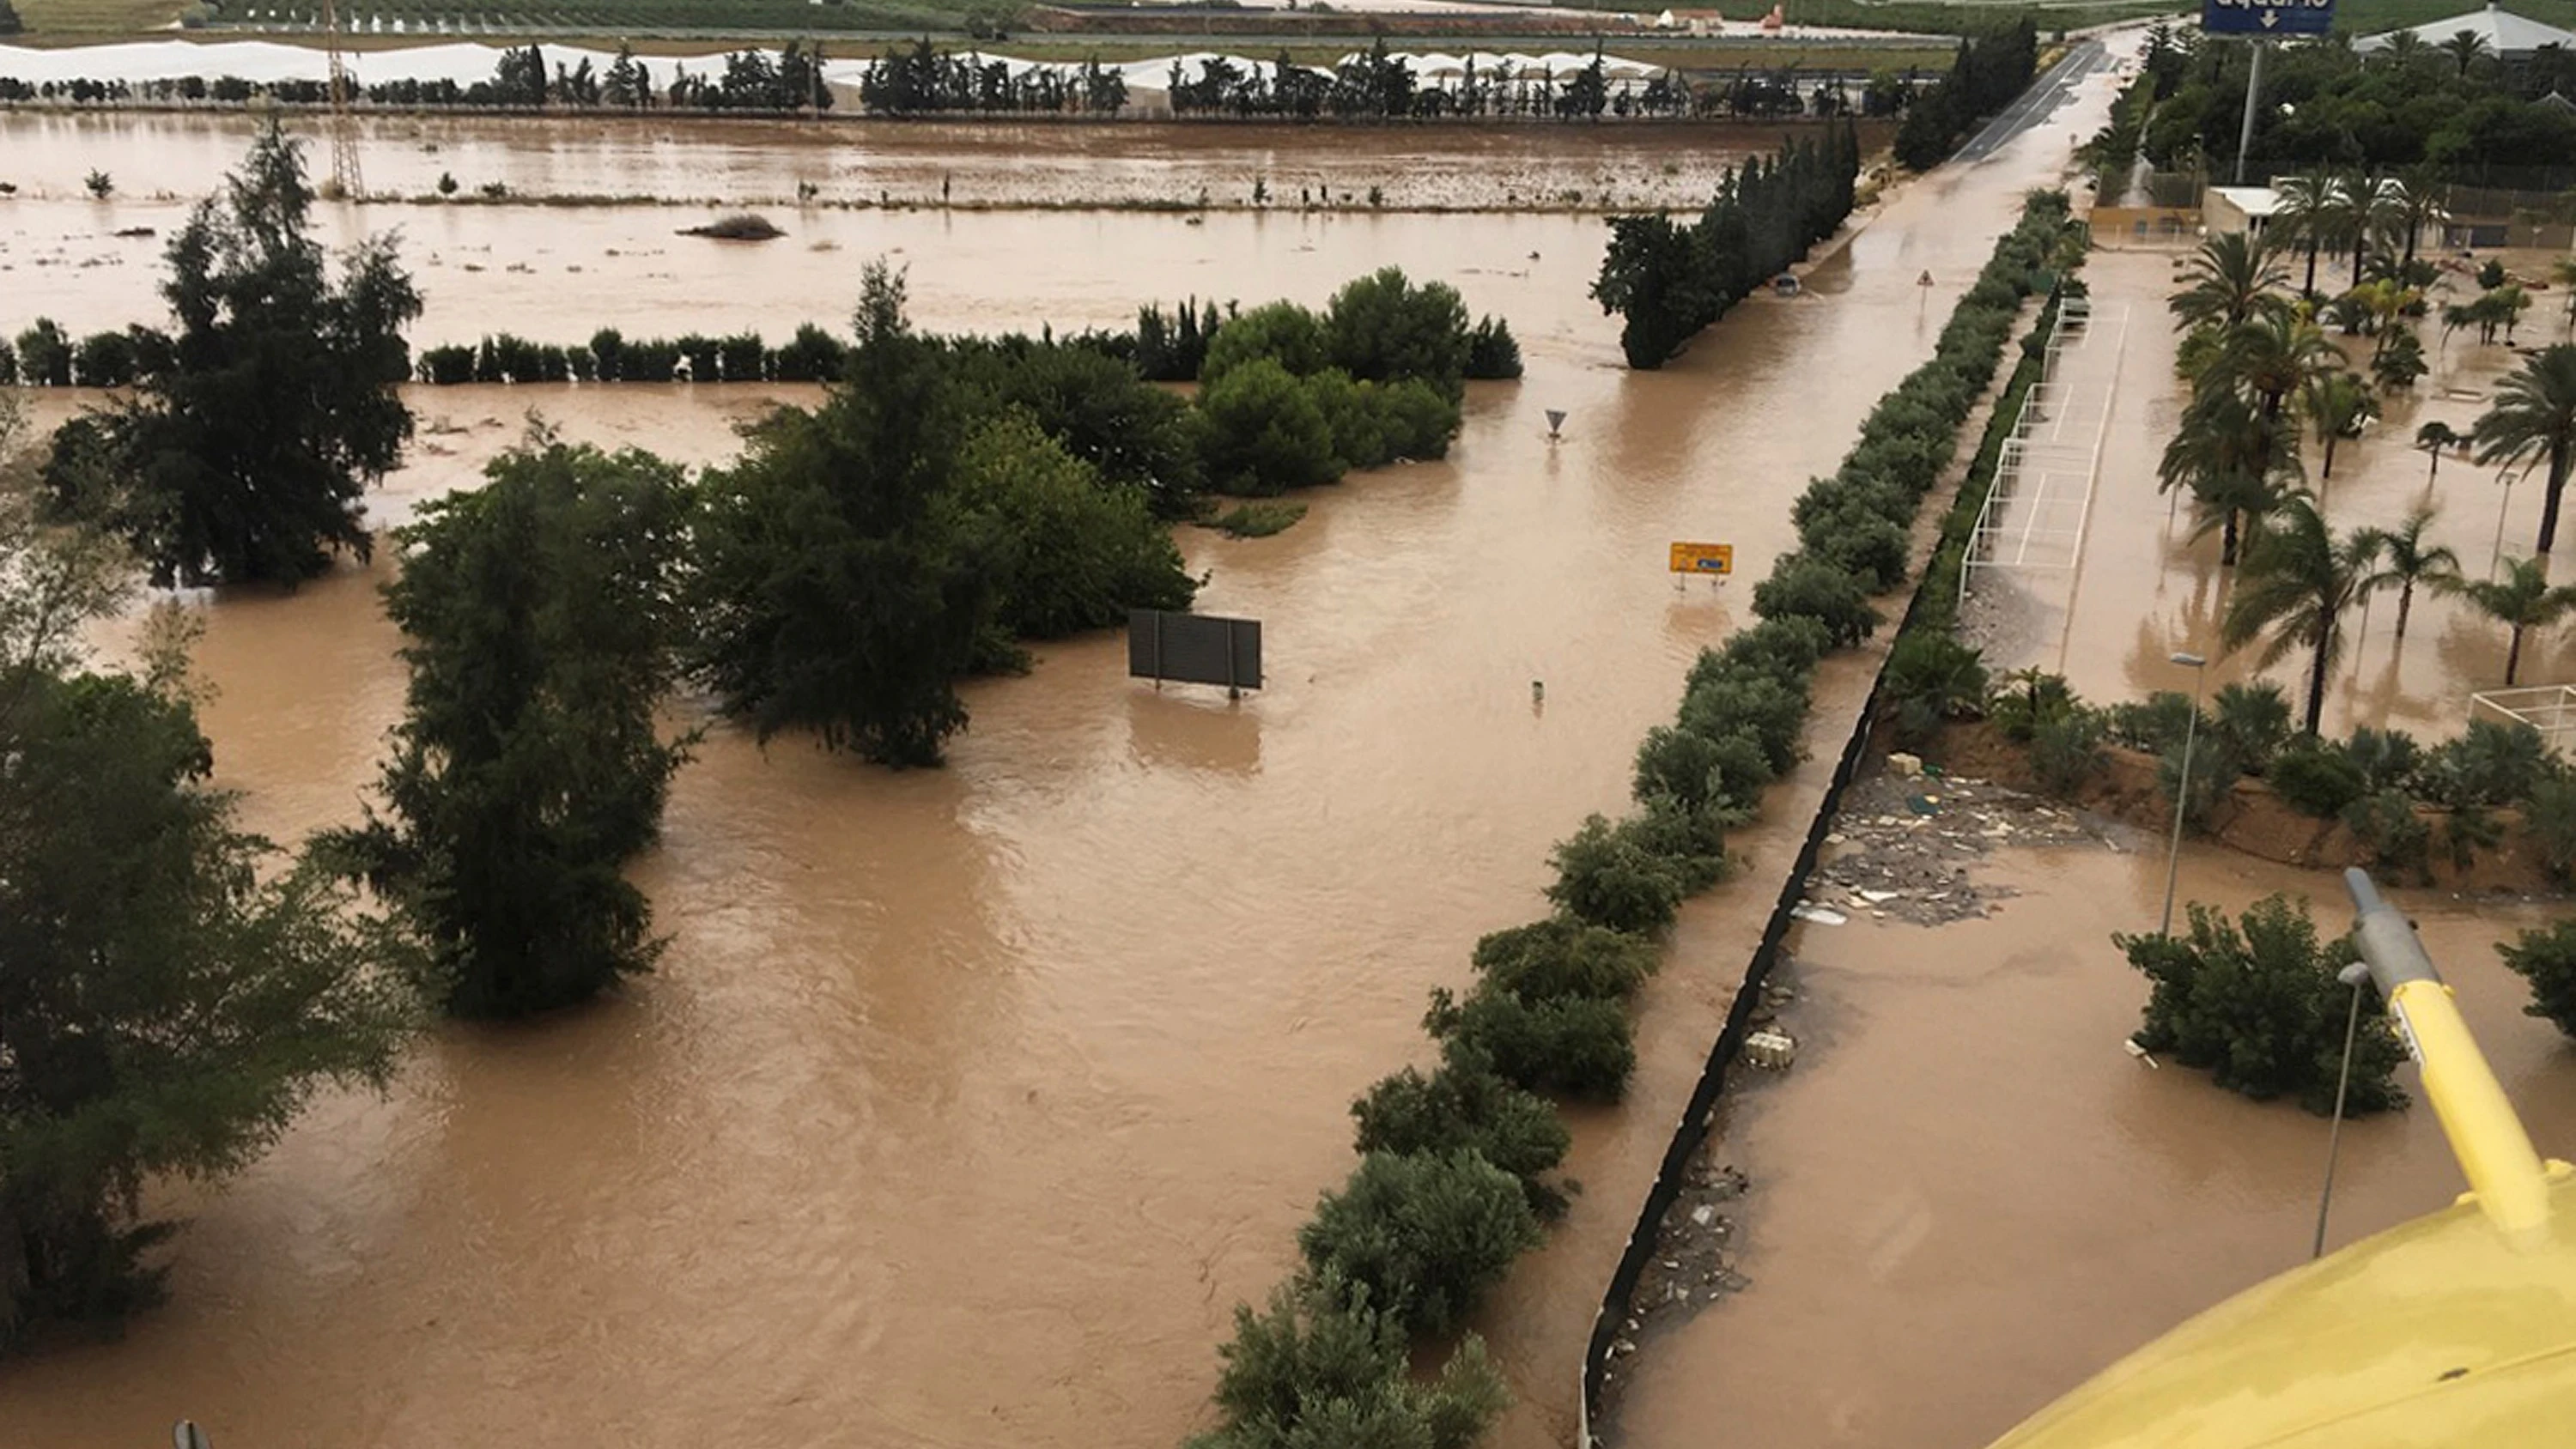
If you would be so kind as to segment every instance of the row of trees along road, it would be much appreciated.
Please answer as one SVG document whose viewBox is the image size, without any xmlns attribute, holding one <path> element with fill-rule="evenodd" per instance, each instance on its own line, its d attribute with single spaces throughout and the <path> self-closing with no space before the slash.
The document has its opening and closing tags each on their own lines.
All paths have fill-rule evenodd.
<svg viewBox="0 0 2576 1449">
<path fill-rule="evenodd" d="M 1846 121 L 1819 140 L 1788 141 L 1774 158 L 1750 158 L 1729 171 L 1696 223 L 1677 223 L 1660 214 L 1615 217 L 1610 221 L 1612 239 L 1591 292 L 1606 313 L 1623 317 L 1621 345 L 1631 368 L 1657 369 L 1694 336 L 1840 226 L 1853 206 L 1859 161 L 1857 133 Z"/>
<path fill-rule="evenodd" d="M 2035 23 L 2027 17 L 1993 35 L 1963 41 L 1948 75 L 1927 91 L 1917 95 L 1908 108 L 1892 147 L 1897 161 L 1910 168 L 1924 171 L 1946 159 L 1982 119 L 2000 112 L 2029 86 L 2036 75 L 2037 44 Z"/>
<path fill-rule="evenodd" d="M 1454 291 L 1383 272 L 1348 285 L 1322 314 L 1284 304 L 1163 334 L 1158 348 L 1203 351 L 1204 395 L 1235 401 L 1203 414 L 1096 346 L 924 336 L 906 322 L 901 277 L 871 264 L 841 374 L 818 408 L 776 411 L 734 464 L 693 477 L 651 455 L 568 446 L 540 432 L 492 465 L 483 488 L 432 504 L 397 535 L 404 567 L 385 595 L 410 673 L 404 711 L 368 815 L 285 860 L 235 826 L 184 681 L 184 639 L 165 629 L 134 674 L 99 672 L 79 650 L 81 627 L 115 609 L 138 560 L 165 581 L 293 584 L 369 543 L 357 500 L 409 435 L 402 328 L 419 305 L 388 241 L 361 243 L 333 278 L 309 235 L 301 156 L 272 127 L 169 247 L 176 331 L 152 347 L 133 396 L 61 429 L 40 471 L 23 458 L 15 401 L 1 417 L 0 768 L 0 1345 L 29 1341 L 63 1320 L 112 1319 L 153 1292 L 137 1256 L 167 1229 L 138 1220 L 141 1187 L 163 1173 L 215 1176 L 249 1162 L 324 1081 L 382 1082 L 426 1004 L 471 1017 L 519 1015 L 579 1001 L 657 958 L 647 903 L 621 870 L 655 838 L 670 782 L 694 743 L 662 732 L 655 712 L 677 680 L 693 676 L 764 735 L 795 727 L 893 764 L 930 764 L 964 719 L 956 677 L 1023 663 L 1018 641 L 1118 623 L 1130 606 L 1186 608 L 1194 593 L 1165 519 L 1191 510 L 1203 454 L 1236 481 L 1313 481 L 1347 462 L 1446 447 L 1476 338 Z"/>
</svg>

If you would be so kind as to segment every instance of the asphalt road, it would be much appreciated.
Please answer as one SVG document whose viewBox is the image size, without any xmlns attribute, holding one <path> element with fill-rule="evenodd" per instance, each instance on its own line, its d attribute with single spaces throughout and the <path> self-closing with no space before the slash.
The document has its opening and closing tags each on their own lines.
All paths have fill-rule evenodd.
<svg viewBox="0 0 2576 1449">
<path fill-rule="evenodd" d="M 1982 161 L 2023 132 L 2044 121 L 2070 98 L 2076 84 L 2113 63 L 2105 47 L 2098 41 L 2088 40 L 2076 47 L 2038 79 L 2032 86 L 1962 147 L 1953 160 L 1971 164 Z"/>
</svg>

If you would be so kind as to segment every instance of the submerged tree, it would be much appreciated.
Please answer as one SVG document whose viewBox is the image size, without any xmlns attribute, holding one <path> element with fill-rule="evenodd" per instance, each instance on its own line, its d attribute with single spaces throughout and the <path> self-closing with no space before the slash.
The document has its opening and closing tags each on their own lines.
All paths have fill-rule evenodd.
<svg viewBox="0 0 2576 1449">
<path fill-rule="evenodd" d="M 788 728 L 814 728 L 828 747 L 854 747 L 870 759 L 901 766 L 937 764 L 944 740 L 967 723 L 952 682 L 978 660 L 997 601 L 990 540 L 970 516 L 940 505 L 955 468 L 960 420 L 935 344 L 912 333 L 905 319 L 903 281 L 878 261 L 865 271 L 856 345 L 843 382 L 816 412 L 784 408 L 754 430 L 742 460 L 705 478 L 706 508 L 698 529 L 697 667 L 732 712 L 748 717 L 764 739 Z"/>
<path fill-rule="evenodd" d="M 2330 1113 L 2335 1102 L 2351 989 L 2337 980 L 2337 971 L 2357 958 L 2349 937 L 2321 943 L 2305 905 L 2276 895 L 2251 906 L 2237 922 L 2198 902 L 2189 906 L 2189 930 L 2182 935 L 2113 936 L 2114 943 L 2154 984 L 2135 1042 L 2149 1051 L 2170 1053 L 2185 1066 L 2210 1068 L 2218 1085 L 2258 1100 L 2293 1095 L 2311 1112 Z M 2365 989 L 2364 1024 L 2356 1041 L 2345 1111 L 2356 1116 L 2402 1107 L 2408 1099 L 2393 1074 L 2404 1055 L 2374 994 Z"/>
<path fill-rule="evenodd" d="M 335 548 L 366 555 L 371 543 L 359 510 L 363 490 L 392 468 L 412 430 L 412 416 L 393 389 L 411 374 L 402 328 L 420 314 L 421 302 L 388 237 L 370 238 L 345 257 L 336 283 L 309 228 L 310 191 L 297 147 L 272 122 L 219 196 L 201 204 L 167 249 L 171 275 L 163 287 L 179 329 L 154 355 L 132 403 L 95 421 L 102 446 L 87 454 L 61 454 L 49 480 L 59 503 L 128 536 L 161 582 L 297 581 L 322 571 Z"/>
<path fill-rule="evenodd" d="M 92 672 L 80 648 L 80 631 L 120 600 L 121 550 L 106 539 L 38 527 L 23 493 L 0 494 L 0 501 L 0 780 L 0 1347 L 23 1341 L 53 1321 L 110 1319 L 155 1297 L 158 1273 L 140 1268 L 137 1255 L 169 1230 L 138 1218 L 142 1186 L 160 1176 L 216 1179 L 253 1161 L 323 1082 L 382 1082 L 413 1011 L 389 942 L 326 871 L 281 857 L 235 822 L 232 796 L 207 784 L 214 760 L 184 687 L 184 634 L 155 628 L 141 675 Z M 0 415 L 0 453 L 8 447 L 9 418 Z"/>
<path fill-rule="evenodd" d="M 2552 549 L 2562 498 L 2572 466 L 2576 468 L 2576 345 L 2556 344 L 2529 360 L 2498 386 L 2494 405 L 2478 419 L 2474 429 L 2480 463 L 2513 463 L 2537 457 L 2546 461 L 2546 492 L 2536 551 L 2544 555 Z"/>
<path fill-rule="evenodd" d="M 2294 495 L 2256 537 L 2223 618 L 2222 639 L 2231 650 L 2261 639 L 2258 666 L 2269 667 L 2297 647 L 2310 653 L 2303 725 L 2310 736 L 2319 731 L 2326 679 L 2341 650 L 2340 617 L 2368 589 L 2384 537 L 2366 528 L 2336 539 L 2307 495 Z"/>
<path fill-rule="evenodd" d="M 2461 595 L 2478 611 L 2509 629 L 2509 641 L 2504 680 L 2507 689 L 2515 685 L 2522 650 L 2528 631 L 2555 623 L 2576 609 L 2576 586 L 2550 586 L 2545 557 L 2514 560 L 2501 580 L 2456 580 L 2445 584 L 2448 591 Z"/>
<path fill-rule="evenodd" d="M 386 589 L 388 613 L 407 635 L 408 701 L 381 784 L 389 816 L 345 838 L 373 883 L 401 902 L 435 957 L 435 983 L 449 1011 L 467 1016 L 514 1016 L 580 1001 L 655 959 L 647 902 L 620 869 L 655 839 L 667 789 L 687 746 L 660 738 L 653 713 L 671 681 L 679 618 L 676 572 L 691 502 L 677 468 L 647 455 L 544 444 L 497 459 L 483 488 L 438 501 L 399 535 L 407 550 L 401 578 Z"/>
</svg>

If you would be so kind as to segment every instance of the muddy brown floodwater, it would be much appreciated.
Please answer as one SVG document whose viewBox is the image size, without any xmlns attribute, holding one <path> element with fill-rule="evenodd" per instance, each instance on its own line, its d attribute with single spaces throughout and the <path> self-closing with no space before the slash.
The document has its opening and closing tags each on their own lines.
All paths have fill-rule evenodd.
<svg viewBox="0 0 2576 1449">
<path fill-rule="evenodd" d="M 723 121 L 670 117 L 508 118 L 393 114 L 353 122 L 366 192 L 427 200 L 446 175 L 469 202 L 494 183 L 518 197 L 621 197 L 793 207 L 804 184 L 824 206 L 896 204 L 1250 207 L 1258 179 L 1272 207 L 1363 204 L 1374 187 L 1389 207 L 1699 207 L 1724 166 L 1816 127 L 1647 123 L 1592 127 L 1532 125 L 1343 128 L 1329 133 L 1292 125 L 1138 122 L 1121 124 Z M 24 111 L 0 115 L 0 180 L 15 183 L 24 199 L 88 199 L 84 180 L 93 169 L 110 174 L 118 195 L 96 209 L 115 229 L 146 223 L 155 201 L 196 195 L 236 161 L 260 123 L 250 116 Z M 320 147 L 319 119 L 290 117 L 290 129 Z M 1865 144 L 1883 144 L 1890 129 L 1876 121 L 1864 127 Z"/>
<path fill-rule="evenodd" d="M 595 1008 L 509 1030 L 446 1027 L 419 1046 L 390 1096 L 326 1095 L 261 1162 L 218 1193 L 160 1192 L 152 1206 L 190 1218 L 171 1255 L 170 1299 L 117 1342 L 0 1366 L 0 1444 L 131 1446 L 190 1414 L 228 1445 L 1166 1445 L 1200 1422 L 1230 1312 L 1289 1270 L 1294 1226 L 1349 1167 L 1347 1102 L 1372 1079 L 1426 1053 L 1417 1023 L 1429 987 L 1460 984 L 1474 937 L 1538 912 L 1547 846 L 1589 812 L 1623 805 L 1634 741 L 1670 709 L 1688 660 L 1742 617 L 1740 592 L 1673 589 L 1663 558 L 1677 536 L 1731 540 L 1755 569 L 1791 541 L 1788 500 L 1843 452 L 1869 404 L 1916 362 L 2028 186 L 2053 179 L 2105 100 L 2092 94 L 1988 163 L 1911 187 L 1790 299 L 1753 300 L 1664 372 L 1631 375 L 1585 290 L 1602 244 L 1598 222 L 1528 218 L 835 214 L 836 254 L 794 243 L 752 261 L 668 239 L 668 212 L 364 211 L 361 223 L 413 222 L 410 255 L 489 255 L 486 271 L 424 266 L 428 338 L 786 324 L 847 307 L 860 257 L 882 249 L 910 260 L 914 317 L 931 328 L 1106 324 L 1180 292 L 1320 302 L 1340 280 L 1383 263 L 1457 283 L 1471 308 L 1509 317 L 1529 358 L 1524 382 L 1473 388 L 1455 454 L 1317 491 L 1304 523 L 1256 543 L 1183 534 L 1205 608 L 1266 621 L 1271 687 L 1240 702 L 1129 683 L 1115 637 L 1043 648 L 1031 676 L 970 686 L 973 721 L 946 770 L 897 774 L 718 727 L 675 785 L 662 846 L 637 869 L 673 942 L 659 972 Z M 1530 1447 L 1570 1439 L 1579 1356 L 1598 1293 L 1730 993 L 1769 890 L 1748 882 L 1694 906 L 1650 995 L 1632 1104 L 1581 1119 L 1571 1168 L 1591 1189 L 1484 1318 L 1520 1401 L 1499 1442 Z M 348 570 L 287 597 L 227 597 L 206 608 L 207 729 L 250 823 L 285 839 L 354 817 L 397 709 L 402 676 L 369 572 Z M 748 398 L 711 389 L 490 389 L 414 394 L 433 426 L 381 511 L 460 482 L 536 408 L 568 435 L 718 459 Z M 146 251 L 112 277 L 70 266 L 10 276 L 11 306 L 93 326 L 148 315 Z M 5 214 L 15 250 L 97 230 L 86 201 L 23 201 Z M 595 258 L 644 237 L 662 251 L 649 278 L 610 267 L 513 274 L 505 259 Z M 1789 848 L 1752 834 L 1753 881 Z"/>
<path fill-rule="evenodd" d="M 2147 990 L 2108 939 L 2112 930 L 2153 931 L 2165 878 L 2161 841 L 2099 825 L 2119 847 L 2006 848 L 1967 869 L 1972 881 L 2013 891 L 1985 917 L 1931 928 L 1854 913 L 1848 926 L 1797 926 L 1787 980 L 1799 994 L 1782 1018 L 1803 1047 L 1793 1071 L 1731 1097 L 1713 1154 L 1749 1175 L 1728 1256 L 1752 1284 L 1641 1347 L 1618 1424 L 1627 1449 L 1705 1445 L 1721 1419 L 1729 1442 L 1791 1448 L 1977 1449 L 2116 1358 L 2231 1293 L 2307 1259 L 2325 1153 L 2326 1122 L 2286 1103 L 2252 1104 L 2169 1062 L 2153 1070 L 2123 1053 Z M 2576 1053 L 2551 1025 L 2520 1014 L 2528 990 L 2500 966 L 2491 945 L 2566 910 L 2397 891 L 2544 1155 L 2576 1155 Z M 2448 1204 L 2464 1186 L 2411 1066 L 2399 1077 L 2419 1098 L 2412 1110 L 2346 1125 L 2329 1234 L 2330 1249 Z M 2339 931 L 2352 913 L 2336 877 L 2197 849 L 2186 855 L 2179 897 L 2236 910 L 2274 891 L 2311 898 L 2322 931 Z"/>
</svg>

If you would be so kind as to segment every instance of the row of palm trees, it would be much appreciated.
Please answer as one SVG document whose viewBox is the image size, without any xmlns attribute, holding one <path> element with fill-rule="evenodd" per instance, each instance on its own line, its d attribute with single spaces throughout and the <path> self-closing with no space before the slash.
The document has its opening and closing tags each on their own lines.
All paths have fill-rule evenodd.
<svg viewBox="0 0 2576 1449">
<path fill-rule="evenodd" d="M 2306 261 L 2303 294 L 2314 298 L 2320 253 L 2349 258 L 2353 284 L 2364 282 L 2368 258 L 2375 246 L 2390 260 L 2390 275 L 2402 279 L 2413 269 L 2421 230 L 2442 213 L 2435 183 L 2428 171 L 2382 177 L 2351 172 L 2279 178 L 2272 187 L 2280 202 L 2269 223 L 2268 240 L 2282 248 L 2304 248 Z"/>
<path fill-rule="evenodd" d="M 2319 484 L 2331 477 L 2335 443 L 2356 433 L 2377 411 L 2371 390 L 2317 325 L 2313 300 L 2292 298 L 2281 252 L 2262 240 L 2239 235 L 2212 238 L 2194 259 L 2169 305 L 2186 336 L 2179 355 L 2192 395 L 2160 466 L 2161 487 L 2190 493 L 2200 535 L 2221 535 L 2221 566 L 2238 571 L 2220 629 L 2229 650 L 2255 646 L 2264 668 L 2301 649 L 2309 654 L 2304 727 L 2313 735 L 2320 727 L 2326 681 L 2341 653 L 2343 616 L 2382 593 L 2395 593 L 2400 641 L 2419 588 L 2456 595 L 2509 630 L 2505 684 L 2514 684 L 2526 634 L 2576 612 L 2576 587 L 2550 585 L 2547 561 L 2571 464 L 2576 466 L 2576 345 L 2547 348 L 2501 382 L 2492 405 L 2465 438 L 2440 423 L 2426 426 L 2416 441 L 2434 454 L 2426 501 L 2397 529 L 2359 528 L 2339 534 L 2326 522 L 2321 495 L 2307 487 L 2302 430 L 2312 427 L 2320 447 Z M 2545 465 L 2546 492 L 2536 553 L 2490 580 L 2467 579 L 2451 549 L 2427 545 L 2427 531 L 2438 511 L 2428 499 L 2444 446 L 2471 445 L 2479 462 L 2512 470 Z M 2320 224 L 2292 233 L 2315 247 L 2338 235 Z M 2394 308 L 2380 345 L 2403 326 Z"/>
</svg>

